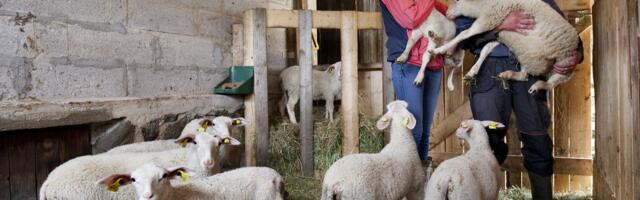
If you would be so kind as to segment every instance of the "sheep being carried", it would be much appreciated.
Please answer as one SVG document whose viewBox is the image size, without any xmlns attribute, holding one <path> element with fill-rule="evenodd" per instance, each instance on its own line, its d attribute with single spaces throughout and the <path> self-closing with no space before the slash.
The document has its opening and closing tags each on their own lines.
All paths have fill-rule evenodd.
<svg viewBox="0 0 640 200">
<path fill-rule="evenodd" d="M 501 24 L 510 12 L 521 12 L 533 16 L 536 21 L 536 26 L 525 35 L 519 33 L 506 31 L 499 33 L 498 41 L 508 46 L 511 51 L 517 56 L 522 68 L 520 72 L 506 71 L 498 75 L 502 79 L 523 81 L 527 80 L 528 74 L 536 76 L 545 75 L 549 77 L 547 81 L 539 81 L 532 85 L 528 92 L 533 93 L 539 90 L 548 90 L 568 80 L 573 72 L 566 74 L 560 74 L 553 71 L 554 64 L 561 66 L 572 61 L 574 51 L 578 48 L 579 40 L 577 31 L 557 12 L 543 1 L 528 0 L 458 0 L 451 4 L 447 12 L 448 18 L 453 19 L 459 16 L 465 16 L 477 19 L 472 26 L 444 45 L 433 50 L 433 54 L 441 54 L 456 47 L 458 43 L 473 36 L 493 30 Z M 498 42 L 491 42 L 484 47 L 478 60 L 464 78 L 471 79 L 477 74 L 482 63 L 492 49 L 497 46 Z"/>
</svg>

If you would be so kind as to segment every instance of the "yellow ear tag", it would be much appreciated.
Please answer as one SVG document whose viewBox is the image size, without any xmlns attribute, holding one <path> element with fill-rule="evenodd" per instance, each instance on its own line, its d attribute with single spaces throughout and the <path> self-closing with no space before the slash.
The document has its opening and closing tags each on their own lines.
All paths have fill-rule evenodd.
<svg viewBox="0 0 640 200">
<path fill-rule="evenodd" d="M 185 148 L 187 146 L 187 142 L 184 140 L 179 143 L 182 148 Z"/>
<path fill-rule="evenodd" d="M 196 130 L 199 132 L 205 132 L 206 128 L 205 127 L 201 127 Z"/>
<path fill-rule="evenodd" d="M 228 138 L 224 138 L 223 140 L 223 144 L 230 144 L 230 139 Z"/>
<path fill-rule="evenodd" d="M 238 119 L 236 119 L 235 121 L 234 119 L 233 125 L 238 125 L 242 122 Z"/>
<path fill-rule="evenodd" d="M 122 181 L 122 178 L 118 178 L 116 181 L 107 187 L 107 190 L 113 192 L 117 192 L 119 190 L 121 179 Z"/>
<path fill-rule="evenodd" d="M 407 128 L 409 123 L 409 119 L 405 117 L 403 120 L 403 124 L 404 128 Z"/>
<path fill-rule="evenodd" d="M 497 129 L 497 123 L 492 121 L 493 122 L 489 122 L 488 128 L 491 129 Z"/>
<path fill-rule="evenodd" d="M 183 170 L 179 170 L 178 173 L 182 181 L 185 182 L 189 181 L 190 175 L 184 171 Z"/>
</svg>

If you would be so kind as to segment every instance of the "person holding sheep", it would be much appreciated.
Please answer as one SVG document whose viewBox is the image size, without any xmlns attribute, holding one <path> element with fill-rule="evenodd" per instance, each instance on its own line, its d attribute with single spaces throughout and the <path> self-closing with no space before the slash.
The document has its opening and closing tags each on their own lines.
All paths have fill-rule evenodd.
<svg viewBox="0 0 640 200">
<path fill-rule="evenodd" d="M 402 54 L 407 44 L 409 35 L 411 35 L 412 30 L 417 29 L 429 16 L 433 12 L 437 12 L 446 13 L 447 6 L 435 0 L 381 0 L 381 7 L 385 31 L 388 37 L 386 44 L 388 52 L 387 61 L 392 63 L 392 81 L 397 100 L 403 100 L 408 102 L 408 109 L 415 117 L 417 121 L 416 127 L 412 131 L 420 159 L 425 167 L 430 163 L 428 155 L 429 141 L 429 135 L 440 87 L 442 73 L 441 70 L 444 62 L 442 56 L 435 56 L 427 63 L 427 67 L 424 74 L 424 78 L 420 84 L 414 84 L 414 81 L 418 75 L 422 61 L 422 56 L 427 49 L 428 41 L 425 37 L 416 42 L 405 62 L 401 64 L 395 62 Z"/>
<path fill-rule="evenodd" d="M 474 119 L 495 121 L 508 125 L 512 110 L 516 113 L 519 137 L 523 145 L 522 150 L 524 165 L 528 172 L 532 188 L 533 199 L 540 200 L 552 199 L 552 181 L 553 167 L 552 142 L 547 132 L 550 122 L 550 116 L 547 104 L 547 96 L 546 91 L 539 91 L 535 93 L 529 93 L 530 87 L 538 81 L 547 79 L 542 76 L 529 76 L 528 80 L 522 81 L 508 81 L 495 78 L 504 71 L 519 71 L 520 65 L 518 59 L 506 45 L 500 44 L 490 52 L 473 81 L 469 93 L 471 108 Z M 487 43 L 495 41 L 501 31 L 511 31 L 526 35 L 536 24 L 536 19 L 524 13 L 516 12 L 510 12 L 497 28 L 491 31 L 471 37 L 458 44 L 458 48 L 469 49 L 478 57 L 482 49 Z M 499 164 L 503 163 L 507 156 L 508 148 L 504 141 L 507 131 L 507 127 L 487 130 L 490 145 Z M 579 42 L 578 48 L 572 52 L 566 62 L 556 63 L 553 67 L 554 73 L 566 75 L 571 73 L 582 58 L 582 43 Z M 460 16 L 456 18 L 458 33 L 470 28 L 475 19 Z M 539 4 L 545 6 L 549 6 L 561 14 L 560 9 L 553 0 L 542 0 L 547 4 Z M 460 4 L 470 0 L 458 0 L 455 4 Z"/>
</svg>

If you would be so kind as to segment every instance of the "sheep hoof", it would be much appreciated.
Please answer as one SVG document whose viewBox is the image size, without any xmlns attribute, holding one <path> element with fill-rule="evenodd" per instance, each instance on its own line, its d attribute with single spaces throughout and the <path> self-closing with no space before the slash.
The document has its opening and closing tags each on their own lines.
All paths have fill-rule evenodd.
<svg viewBox="0 0 640 200">
<path fill-rule="evenodd" d="M 544 90 L 545 88 L 545 82 L 543 81 L 538 81 L 532 85 L 528 91 L 530 94 L 534 94 L 538 92 L 540 90 Z"/>
<path fill-rule="evenodd" d="M 476 80 L 475 76 L 467 75 L 465 75 L 463 79 L 463 80 L 466 86 L 467 85 L 471 85 L 471 86 L 476 84 Z"/>
<path fill-rule="evenodd" d="M 402 55 L 396 59 L 395 63 L 398 64 L 404 64 L 406 62 L 407 58 L 407 56 Z"/>
</svg>

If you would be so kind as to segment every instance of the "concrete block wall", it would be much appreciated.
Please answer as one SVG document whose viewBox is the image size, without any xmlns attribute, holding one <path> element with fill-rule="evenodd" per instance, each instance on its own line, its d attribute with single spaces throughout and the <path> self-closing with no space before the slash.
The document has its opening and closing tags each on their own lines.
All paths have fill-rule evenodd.
<svg viewBox="0 0 640 200">
<path fill-rule="evenodd" d="M 250 8 L 271 6 L 270 1 L 287 2 L 279 0 L 90 0 L 0 0 L 0 100 L 102 98 L 131 96 L 136 97 L 205 94 L 210 93 L 213 86 L 227 76 L 227 68 L 232 62 L 231 47 L 233 23 L 241 23 L 242 11 Z M 271 64 L 284 65 L 284 52 L 269 58 Z M 20 25 L 15 15 L 26 16 L 30 11 L 35 17 Z M 269 45 L 284 50 L 284 41 L 269 40 Z M 272 31 L 270 37 L 284 40 L 284 31 Z"/>
</svg>

